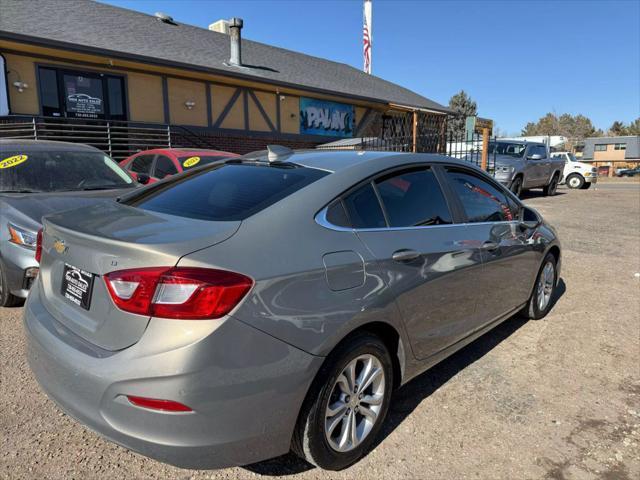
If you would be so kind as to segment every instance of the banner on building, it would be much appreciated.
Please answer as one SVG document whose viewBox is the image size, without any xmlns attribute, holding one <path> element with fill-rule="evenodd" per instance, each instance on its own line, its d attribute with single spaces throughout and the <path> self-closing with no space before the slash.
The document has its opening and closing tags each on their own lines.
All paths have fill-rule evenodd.
<svg viewBox="0 0 640 480">
<path fill-rule="evenodd" d="M 300 134 L 306 134 L 344 137 L 352 137 L 354 126 L 354 109 L 353 105 L 302 97 L 300 99 Z"/>
<path fill-rule="evenodd" d="M 372 39 L 372 0 L 364 0 L 363 11 L 363 46 L 364 68 L 364 72 L 371 74 Z"/>
</svg>

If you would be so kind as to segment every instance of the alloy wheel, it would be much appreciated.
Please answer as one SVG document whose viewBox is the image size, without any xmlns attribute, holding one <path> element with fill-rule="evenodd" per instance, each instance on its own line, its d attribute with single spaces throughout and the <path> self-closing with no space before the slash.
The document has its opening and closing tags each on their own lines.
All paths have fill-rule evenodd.
<svg viewBox="0 0 640 480">
<path fill-rule="evenodd" d="M 369 434 L 377 421 L 381 410 L 384 398 L 386 383 L 383 366 L 378 358 L 370 354 L 364 354 L 350 361 L 337 378 L 332 388 L 331 394 L 325 412 L 325 438 L 333 450 L 340 452 L 347 452 L 357 448 Z"/>
<path fill-rule="evenodd" d="M 555 270 L 553 265 L 551 262 L 547 262 L 541 272 L 538 280 L 537 289 L 537 306 L 539 311 L 542 312 L 547 308 L 550 302 L 555 281 Z"/>
</svg>

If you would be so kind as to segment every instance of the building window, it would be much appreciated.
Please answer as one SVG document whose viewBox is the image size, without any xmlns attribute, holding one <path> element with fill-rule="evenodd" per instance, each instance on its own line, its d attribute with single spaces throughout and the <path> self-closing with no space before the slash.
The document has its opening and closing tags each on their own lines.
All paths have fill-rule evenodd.
<svg viewBox="0 0 640 480">
<path fill-rule="evenodd" d="M 607 145 L 605 144 L 595 144 L 594 150 L 597 151 L 607 151 Z"/>
<path fill-rule="evenodd" d="M 617 150 L 626 150 L 626 144 L 624 143 L 617 143 L 614 145 L 614 149 Z"/>
<path fill-rule="evenodd" d="M 124 90 L 124 77 L 115 75 L 92 72 L 86 72 L 48 67 L 39 67 L 39 83 L 41 107 L 43 116 L 50 116 L 74 118 L 126 120 L 126 99 Z"/>
</svg>

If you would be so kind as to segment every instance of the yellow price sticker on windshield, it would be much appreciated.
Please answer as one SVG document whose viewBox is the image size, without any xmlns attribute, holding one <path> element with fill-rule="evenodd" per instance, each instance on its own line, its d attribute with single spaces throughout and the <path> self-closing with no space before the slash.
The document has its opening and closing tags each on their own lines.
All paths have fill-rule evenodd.
<svg viewBox="0 0 640 480">
<path fill-rule="evenodd" d="M 199 156 L 195 156 L 187 159 L 183 162 L 183 167 L 188 168 L 193 166 L 200 162 L 200 158 Z"/>
<path fill-rule="evenodd" d="M 16 155 L 4 159 L 0 161 L 0 169 L 4 169 L 14 167 L 24 162 L 28 159 L 28 155 Z"/>
</svg>

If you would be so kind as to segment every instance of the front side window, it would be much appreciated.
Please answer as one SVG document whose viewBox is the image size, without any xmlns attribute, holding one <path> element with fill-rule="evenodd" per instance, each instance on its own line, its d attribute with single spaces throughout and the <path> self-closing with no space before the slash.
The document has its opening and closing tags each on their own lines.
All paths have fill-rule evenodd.
<svg viewBox="0 0 640 480">
<path fill-rule="evenodd" d="M 596 151 L 606 151 L 607 149 L 607 145 L 605 144 L 595 144 L 594 149 Z"/>
<path fill-rule="evenodd" d="M 150 175 L 152 165 L 153 161 L 154 155 L 140 155 L 132 161 L 130 169 L 132 172 L 145 174 Z"/>
<path fill-rule="evenodd" d="M 511 221 L 515 219 L 516 214 L 510 205 L 505 194 L 488 182 L 475 175 L 459 169 L 451 168 L 447 168 L 447 175 L 454 191 L 460 200 L 467 217 L 468 222 L 474 223 L 479 222 Z"/>
<path fill-rule="evenodd" d="M 372 185 L 367 183 L 344 198 L 344 204 L 350 219 L 353 228 L 383 228 L 387 226 L 380 204 Z"/>
<path fill-rule="evenodd" d="M 528 155 L 540 155 L 540 159 L 545 159 L 547 156 L 546 147 L 539 145 L 532 145 L 530 147 Z"/>
<path fill-rule="evenodd" d="M 626 150 L 626 144 L 622 143 L 616 143 L 614 147 L 615 150 Z"/>
<path fill-rule="evenodd" d="M 177 170 L 173 162 L 170 158 L 163 155 L 159 155 L 156 160 L 155 173 L 155 178 L 162 179 L 169 175 L 173 175 L 179 172 Z"/>
<path fill-rule="evenodd" d="M 15 192 L 46 192 L 112 189 L 128 187 L 133 187 L 134 183 L 128 174 L 114 161 L 102 152 L 85 151 L 49 151 L 27 152 L 1 150 L 0 158 L 0 193 Z"/>
<path fill-rule="evenodd" d="M 390 227 L 404 227 L 448 224 L 452 222 L 452 218 L 442 192 L 433 171 L 429 169 L 420 169 L 384 177 L 375 181 L 382 202 L 385 207 Z"/>
<path fill-rule="evenodd" d="M 146 190 L 126 201 L 127 204 L 143 209 L 173 215 L 211 221 L 232 221 L 243 220 L 253 215 L 329 174 L 328 172 L 312 168 L 234 163 L 227 163 L 172 178 L 157 187 Z"/>
</svg>

